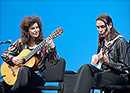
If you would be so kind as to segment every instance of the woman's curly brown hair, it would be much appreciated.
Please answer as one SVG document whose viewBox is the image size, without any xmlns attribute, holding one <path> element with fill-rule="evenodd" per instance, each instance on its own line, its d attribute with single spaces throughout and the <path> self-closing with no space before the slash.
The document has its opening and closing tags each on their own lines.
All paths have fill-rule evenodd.
<svg viewBox="0 0 130 93">
<path fill-rule="evenodd" d="M 29 29 L 33 24 L 37 23 L 39 27 L 40 30 L 39 35 L 36 39 L 36 44 L 37 44 L 41 41 L 43 40 L 44 35 L 43 34 L 42 27 L 42 23 L 40 18 L 35 16 L 28 16 L 24 18 L 23 19 L 20 25 L 21 29 L 21 36 L 22 42 L 23 44 L 27 44 L 28 45 L 30 40 L 30 36 L 31 37 L 29 33 Z"/>
</svg>

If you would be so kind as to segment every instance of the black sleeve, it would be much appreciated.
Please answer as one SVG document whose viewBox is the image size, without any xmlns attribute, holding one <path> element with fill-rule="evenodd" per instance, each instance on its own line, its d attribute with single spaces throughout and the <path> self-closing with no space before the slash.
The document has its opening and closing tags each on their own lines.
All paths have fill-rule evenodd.
<svg viewBox="0 0 130 93">
<path fill-rule="evenodd" d="M 115 44 L 116 44 L 113 50 L 111 51 L 113 51 L 113 55 L 110 55 L 109 58 L 109 64 L 108 64 L 111 68 L 121 71 L 125 66 L 125 61 L 124 60 L 126 55 L 127 47 L 127 43 L 125 39 L 123 38 L 118 38 L 120 39 L 116 41 Z"/>
</svg>

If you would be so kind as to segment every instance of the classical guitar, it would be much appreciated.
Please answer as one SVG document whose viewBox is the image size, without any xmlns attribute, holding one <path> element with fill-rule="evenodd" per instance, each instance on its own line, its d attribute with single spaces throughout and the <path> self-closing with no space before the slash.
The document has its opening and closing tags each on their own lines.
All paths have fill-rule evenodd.
<svg viewBox="0 0 130 93">
<path fill-rule="evenodd" d="M 19 65 L 12 66 L 6 63 L 7 62 L 3 62 L 2 66 L 1 64 L 1 75 L 4 76 L 3 78 L 5 82 L 9 85 L 13 85 L 15 82 L 17 78 L 18 70 L 19 72 L 19 67 L 24 66 L 24 65 L 29 67 L 33 67 L 35 70 L 36 65 L 37 67 L 38 61 L 37 57 L 34 56 L 34 54 L 46 44 L 46 40 L 44 40 L 40 43 L 39 44 L 35 49 L 31 51 L 28 49 L 24 49 L 18 56 L 18 57 L 23 59 L 23 63 Z M 62 28 L 57 28 L 49 37 L 51 38 L 55 38 L 63 33 L 63 29 Z"/>
</svg>

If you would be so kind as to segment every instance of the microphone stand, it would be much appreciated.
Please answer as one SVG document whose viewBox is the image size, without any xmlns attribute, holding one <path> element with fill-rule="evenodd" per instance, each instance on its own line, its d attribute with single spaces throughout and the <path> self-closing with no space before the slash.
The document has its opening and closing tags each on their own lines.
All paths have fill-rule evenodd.
<svg viewBox="0 0 130 93">
<path fill-rule="evenodd" d="M 3 41 L 5 42 L 0 42 L 0 45 L 3 44 L 11 43 L 11 41 Z"/>
<path fill-rule="evenodd" d="M 2 44 L 8 44 L 5 42 L 0 42 L 0 46 Z"/>
<path fill-rule="evenodd" d="M 4 76 L 0 76 L 0 79 L 6 76 L 7 75 L 2 75 Z"/>
</svg>

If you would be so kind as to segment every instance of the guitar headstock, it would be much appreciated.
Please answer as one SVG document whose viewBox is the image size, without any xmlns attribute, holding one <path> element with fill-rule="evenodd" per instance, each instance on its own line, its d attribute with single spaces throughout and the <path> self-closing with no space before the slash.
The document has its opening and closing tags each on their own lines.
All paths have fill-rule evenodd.
<svg viewBox="0 0 130 93">
<path fill-rule="evenodd" d="M 60 27 L 56 29 L 50 36 L 51 38 L 55 38 L 63 33 L 63 29 Z"/>
</svg>

